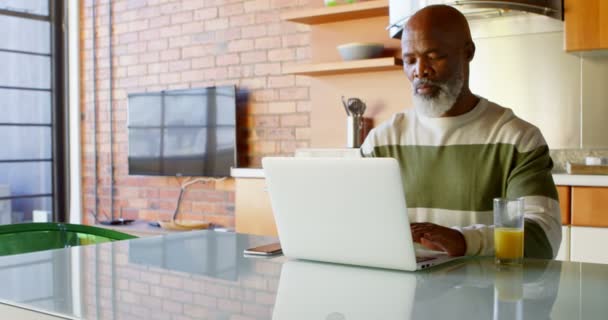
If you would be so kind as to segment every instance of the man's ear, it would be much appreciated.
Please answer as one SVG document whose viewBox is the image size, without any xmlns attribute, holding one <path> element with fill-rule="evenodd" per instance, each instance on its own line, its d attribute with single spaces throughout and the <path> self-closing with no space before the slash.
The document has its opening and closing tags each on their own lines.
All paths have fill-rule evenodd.
<svg viewBox="0 0 608 320">
<path fill-rule="evenodd" d="M 475 53 L 476 48 L 473 42 L 471 41 L 470 41 L 465 44 L 465 55 L 467 59 L 468 62 L 470 62 L 473 60 Z"/>
</svg>

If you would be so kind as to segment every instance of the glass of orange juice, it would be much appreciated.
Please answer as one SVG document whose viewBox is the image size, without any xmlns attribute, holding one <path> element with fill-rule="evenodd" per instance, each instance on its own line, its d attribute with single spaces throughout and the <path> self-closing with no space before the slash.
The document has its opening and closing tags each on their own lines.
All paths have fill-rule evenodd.
<svg viewBox="0 0 608 320">
<path fill-rule="evenodd" d="M 523 261 L 524 245 L 524 198 L 513 199 L 501 198 L 495 198 L 493 207 L 494 215 L 494 237 L 495 259 L 498 264 L 521 264 Z"/>
</svg>

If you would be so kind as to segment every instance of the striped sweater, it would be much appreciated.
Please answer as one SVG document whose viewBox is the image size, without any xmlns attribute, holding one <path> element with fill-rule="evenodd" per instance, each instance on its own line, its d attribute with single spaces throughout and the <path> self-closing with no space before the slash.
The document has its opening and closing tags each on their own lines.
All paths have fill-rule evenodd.
<svg viewBox="0 0 608 320">
<path fill-rule="evenodd" d="M 466 255 L 493 255 L 493 197 L 524 197 L 526 206 L 525 213 L 525 246 L 524 253 L 526 257 L 551 258 L 556 257 L 561 239 L 561 220 L 556 188 L 550 172 L 553 165 L 546 143 L 538 128 L 515 116 L 513 112 L 481 97 L 475 108 L 465 114 L 454 117 L 431 118 L 418 114 L 413 108 L 397 114 L 371 131 L 361 147 L 361 155 L 371 157 L 392 157 L 399 160 L 410 222 L 431 222 L 460 230 L 466 241 L 467 248 Z"/>
</svg>

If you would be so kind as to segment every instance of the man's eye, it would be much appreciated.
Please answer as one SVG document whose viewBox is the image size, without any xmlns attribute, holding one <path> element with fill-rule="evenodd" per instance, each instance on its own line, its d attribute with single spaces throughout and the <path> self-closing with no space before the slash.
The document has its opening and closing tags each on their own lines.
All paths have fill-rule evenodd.
<svg viewBox="0 0 608 320">
<path fill-rule="evenodd" d="M 413 58 L 409 57 L 411 58 L 406 58 L 405 61 L 406 64 L 410 65 L 415 64 L 416 60 L 417 59 Z"/>
</svg>

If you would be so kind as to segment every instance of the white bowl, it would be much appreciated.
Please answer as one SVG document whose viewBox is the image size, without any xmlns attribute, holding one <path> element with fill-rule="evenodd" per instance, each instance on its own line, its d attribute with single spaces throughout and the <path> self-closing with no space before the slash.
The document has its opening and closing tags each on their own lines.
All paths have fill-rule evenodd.
<svg viewBox="0 0 608 320">
<path fill-rule="evenodd" d="M 382 55 L 384 49 L 384 45 L 380 43 L 362 43 L 358 42 L 354 43 L 349 43 L 336 46 L 343 60 L 348 60 L 369 59 L 378 57 Z"/>
</svg>

